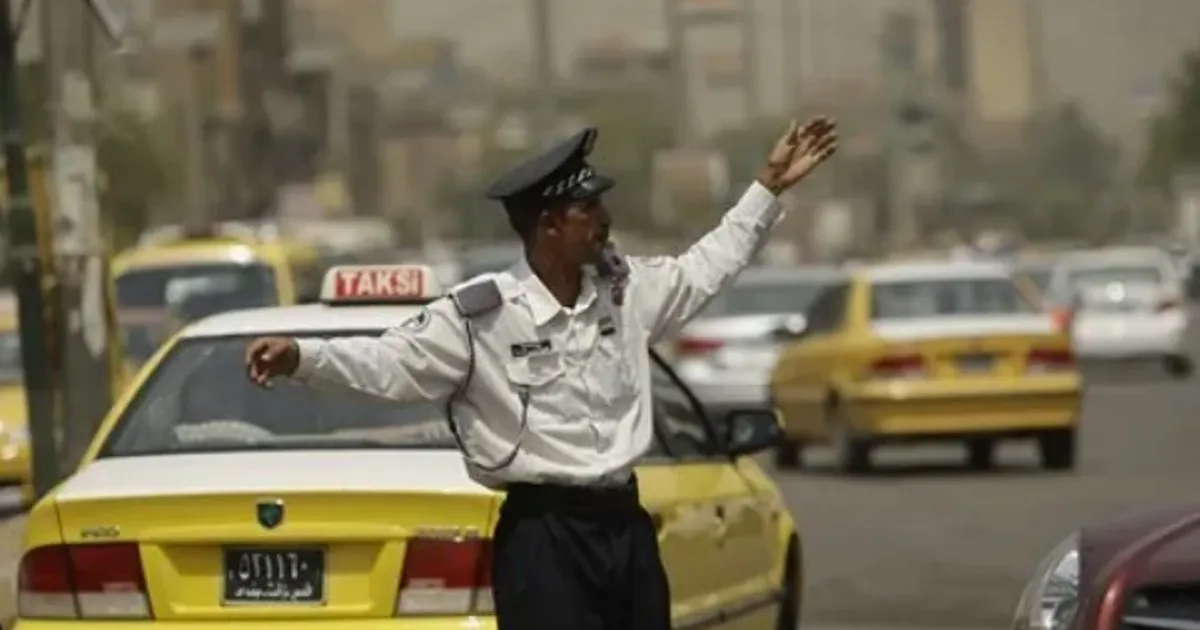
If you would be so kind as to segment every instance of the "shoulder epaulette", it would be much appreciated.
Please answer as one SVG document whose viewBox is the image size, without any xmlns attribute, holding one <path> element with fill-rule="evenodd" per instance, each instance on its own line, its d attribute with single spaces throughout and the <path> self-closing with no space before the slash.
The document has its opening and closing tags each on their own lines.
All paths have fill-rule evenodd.
<svg viewBox="0 0 1200 630">
<path fill-rule="evenodd" d="M 467 318 L 475 318 L 481 316 L 497 309 L 503 304 L 503 298 L 498 285 L 494 279 L 489 278 L 459 287 L 450 292 L 450 298 L 456 309 L 461 316 Z"/>
</svg>

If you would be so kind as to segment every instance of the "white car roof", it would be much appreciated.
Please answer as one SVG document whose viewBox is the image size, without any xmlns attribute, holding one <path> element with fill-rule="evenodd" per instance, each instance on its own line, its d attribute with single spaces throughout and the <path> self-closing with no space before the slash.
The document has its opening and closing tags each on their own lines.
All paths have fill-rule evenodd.
<svg viewBox="0 0 1200 630">
<path fill-rule="evenodd" d="M 342 305 L 308 304 L 295 306 L 272 307 L 232 311 L 207 317 L 186 327 L 182 333 L 182 338 L 198 338 L 245 335 L 298 334 L 315 334 L 351 330 L 357 331 L 382 330 L 395 326 L 421 310 L 421 304 L 391 305 Z"/>
<path fill-rule="evenodd" d="M 1059 260 L 1062 265 L 1072 267 L 1104 267 L 1113 265 L 1144 264 L 1150 266 L 1158 266 L 1170 264 L 1170 256 L 1158 247 L 1117 247 L 1070 253 Z"/>
<path fill-rule="evenodd" d="M 789 283 L 804 284 L 816 282 L 826 282 L 846 278 L 846 273 L 836 266 L 801 265 L 780 267 L 771 266 L 751 267 L 743 271 L 734 282 L 735 286 L 749 286 L 763 284 L 776 284 Z"/>
<path fill-rule="evenodd" d="M 996 261 L 931 261 L 923 262 L 885 263 L 866 268 L 862 271 L 866 279 L 873 283 L 907 282 L 986 278 L 1011 278 L 1011 265 L 1004 262 Z"/>
</svg>

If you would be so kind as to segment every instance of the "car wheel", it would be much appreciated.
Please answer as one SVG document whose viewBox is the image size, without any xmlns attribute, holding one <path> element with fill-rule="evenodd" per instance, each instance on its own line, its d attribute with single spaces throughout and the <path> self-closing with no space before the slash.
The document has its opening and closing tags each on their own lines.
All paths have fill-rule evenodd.
<svg viewBox="0 0 1200 630">
<path fill-rule="evenodd" d="M 1076 457 L 1076 433 L 1074 429 L 1064 429 L 1045 432 L 1037 438 L 1038 446 L 1041 457 L 1042 467 L 1048 470 L 1066 470 L 1074 468 Z"/>
<path fill-rule="evenodd" d="M 802 567 L 798 541 L 794 536 L 789 542 L 783 579 L 781 586 L 781 594 L 779 612 L 776 626 L 778 630 L 794 630 L 798 627 L 801 609 L 801 579 L 800 574 Z"/>
<path fill-rule="evenodd" d="M 793 470 L 803 468 L 803 445 L 797 440 L 785 439 L 775 446 L 774 453 L 774 462 L 775 468 L 782 470 Z"/>
<path fill-rule="evenodd" d="M 993 439 L 984 439 L 972 439 L 967 441 L 968 460 L 968 466 L 971 470 L 980 471 L 986 471 L 994 468 L 995 462 L 996 443 Z"/>
<path fill-rule="evenodd" d="M 843 416 L 837 403 L 831 403 L 826 413 L 837 470 L 844 474 L 856 474 L 869 471 L 871 446 L 870 442 L 856 434 L 848 421 Z"/>
<path fill-rule="evenodd" d="M 1191 376 L 1194 370 L 1194 365 L 1190 357 L 1183 355 L 1172 355 L 1164 358 L 1164 367 L 1169 375 L 1175 378 L 1181 379 L 1185 379 Z"/>
</svg>

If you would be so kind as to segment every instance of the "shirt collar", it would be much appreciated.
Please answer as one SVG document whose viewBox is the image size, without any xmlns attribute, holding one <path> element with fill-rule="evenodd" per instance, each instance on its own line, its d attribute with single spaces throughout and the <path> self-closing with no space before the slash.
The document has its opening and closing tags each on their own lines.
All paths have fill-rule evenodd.
<svg viewBox="0 0 1200 630">
<path fill-rule="evenodd" d="M 532 313 L 536 325 L 541 326 L 549 322 L 561 312 L 580 312 L 587 309 L 597 300 L 598 292 L 591 271 L 585 269 L 580 294 L 573 309 L 564 308 L 547 288 L 533 271 L 526 260 L 522 258 L 513 268 L 511 272 Z"/>
</svg>

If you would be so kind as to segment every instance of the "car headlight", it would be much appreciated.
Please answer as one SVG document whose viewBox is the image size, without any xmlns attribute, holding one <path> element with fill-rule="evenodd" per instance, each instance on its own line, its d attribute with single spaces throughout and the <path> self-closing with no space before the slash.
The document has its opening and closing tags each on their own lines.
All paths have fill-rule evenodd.
<svg viewBox="0 0 1200 630">
<path fill-rule="evenodd" d="M 1027 584 L 1020 598 L 1012 626 L 1013 630 L 1067 630 L 1073 624 L 1077 612 L 1079 597 L 1079 535 L 1077 531 L 1061 542 L 1042 560 L 1032 578 Z"/>
</svg>

